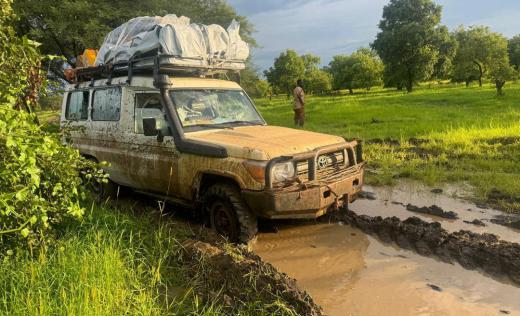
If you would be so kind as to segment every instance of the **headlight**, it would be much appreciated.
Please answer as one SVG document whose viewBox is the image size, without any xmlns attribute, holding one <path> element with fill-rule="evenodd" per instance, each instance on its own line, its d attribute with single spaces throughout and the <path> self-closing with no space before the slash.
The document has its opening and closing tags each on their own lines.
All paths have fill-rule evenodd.
<svg viewBox="0 0 520 316">
<path fill-rule="evenodd" d="M 279 163 L 274 165 L 272 169 L 273 179 L 277 182 L 282 182 L 292 178 L 295 176 L 295 170 L 293 162 L 286 162 L 284 163 Z"/>
</svg>

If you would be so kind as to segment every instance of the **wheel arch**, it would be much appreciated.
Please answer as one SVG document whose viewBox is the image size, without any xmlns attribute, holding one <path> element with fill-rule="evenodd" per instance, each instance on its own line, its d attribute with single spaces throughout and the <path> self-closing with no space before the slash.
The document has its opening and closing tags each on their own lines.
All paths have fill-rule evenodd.
<svg viewBox="0 0 520 316">
<path fill-rule="evenodd" d="M 236 174 L 229 172 L 202 171 L 201 171 L 196 175 L 192 185 L 193 196 L 195 201 L 199 201 L 208 188 L 215 184 L 220 183 L 226 183 L 234 185 L 241 189 L 245 189 L 245 184 Z"/>
</svg>

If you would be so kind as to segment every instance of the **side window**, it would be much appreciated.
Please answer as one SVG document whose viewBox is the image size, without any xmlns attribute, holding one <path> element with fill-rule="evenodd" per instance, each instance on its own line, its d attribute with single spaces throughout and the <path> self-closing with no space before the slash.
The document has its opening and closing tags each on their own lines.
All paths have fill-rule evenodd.
<svg viewBox="0 0 520 316">
<path fill-rule="evenodd" d="M 143 118 L 155 118 L 157 128 L 161 130 L 163 135 L 170 135 L 168 124 L 166 120 L 163 112 L 163 108 L 160 99 L 160 94 L 156 92 L 145 92 L 141 93 L 135 93 L 135 105 L 134 116 L 135 134 L 144 134 L 143 127 Z"/>
<path fill-rule="evenodd" d="M 85 90 L 83 91 L 74 91 L 69 93 L 67 103 L 65 116 L 67 120 L 73 120 L 77 121 L 80 120 L 86 120 L 88 117 L 89 90 Z"/>
<path fill-rule="evenodd" d="M 117 121 L 120 119 L 121 103 L 121 87 L 113 87 L 111 88 L 94 90 L 93 94 L 92 109 L 92 121 Z"/>
</svg>

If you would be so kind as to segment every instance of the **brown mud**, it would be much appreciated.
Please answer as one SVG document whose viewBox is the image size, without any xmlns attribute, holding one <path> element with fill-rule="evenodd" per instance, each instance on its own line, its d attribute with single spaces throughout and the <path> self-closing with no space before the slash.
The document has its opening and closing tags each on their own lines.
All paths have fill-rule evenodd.
<svg viewBox="0 0 520 316">
<path fill-rule="evenodd" d="M 411 212 L 427 214 L 437 216 L 448 219 L 458 219 L 458 214 L 454 212 L 450 211 L 446 211 L 444 210 L 440 207 L 436 205 L 419 207 L 411 204 L 407 204 L 409 205 L 406 205 L 406 209 Z"/>
<path fill-rule="evenodd" d="M 516 285 L 520 287 L 520 244 L 500 240 L 495 234 L 480 234 L 462 230 L 458 232 L 450 233 L 442 228 L 440 223 L 428 223 L 416 217 L 412 217 L 402 221 L 395 217 L 386 218 L 358 215 L 351 211 L 344 211 L 338 218 L 360 229 L 366 233 L 377 237 L 383 242 L 397 244 L 400 248 L 412 250 L 423 256 L 434 257 L 448 263 L 456 262 L 465 268 L 481 270 L 490 275 L 501 280 L 507 278 Z"/>
<path fill-rule="evenodd" d="M 305 291 L 301 290 L 295 280 L 280 272 L 271 265 L 262 261 L 259 257 L 243 248 L 221 243 L 210 244 L 205 242 L 193 240 L 188 240 L 183 243 L 184 251 L 183 261 L 188 268 L 188 272 L 195 280 L 204 280 L 195 286 L 195 292 L 204 299 L 211 302 L 217 302 L 229 308 L 232 314 L 233 306 L 239 306 L 241 302 L 261 302 L 266 306 L 273 305 L 273 311 L 263 310 L 266 314 L 277 314 L 277 308 L 274 302 L 280 301 L 292 308 L 300 315 L 322 315 L 322 310 Z"/>
<path fill-rule="evenodd" d="M 393 244 L 385 244 L 355 228 L 348 225 L 332 224 L 299 224 L 292 223 L 280 225 L 277 233 L 261 233 L 252 249 L 265 261 L 271 263 L 279 270 L 296 279 L 301 287 L 308 291 L 317 303 L 322 306 L 325 314 L 333 316 L 356 315 L 500 315 L 502 310 L 513 315 L 520 315 L 520 288 L 488 278 L 476 271 L 466 270 L 458 264 L 449 264 L 402 249 Z"/>
</svg>

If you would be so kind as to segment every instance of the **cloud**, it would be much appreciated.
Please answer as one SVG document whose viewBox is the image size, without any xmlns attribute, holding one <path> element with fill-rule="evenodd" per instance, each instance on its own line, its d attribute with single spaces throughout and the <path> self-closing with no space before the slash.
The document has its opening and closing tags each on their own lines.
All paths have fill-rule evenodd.
<svg viewBox="0 0 520 316">
<path fill-rule="evenodd" d="M 267 69 L 271 66 L 275 57 L 288 48 L 295 49 L 299 54 L 312 53 L 321 57 L 323 65 L 328 64 L 333 55 L 342 54 L 348 54 L 360 47 L 369 45 L 374 39 L 378 31 L 377 25 L 381 17 L 383 8 L 389 0 L 265 0 L 261 1 L 241 0 L 228 0 L 230 4 L 236 8 L 239 14 L 246 15 L 253 23 L 257 31 L 254 36 L 261 47 L 253 51 L 254 61 L 261 69 Z M 501 32 L 510 37 L 520 32 L 520 0 L 502 0 L 498 1 L 478 0 L 437 0 L 443 7 L 443 22 L 452 28 L 462 24 L 466 25 L 479 24 L 488 25 L 495 31 Z"/>
<path fill-rule="evenodd" d="M 355 0 L 344 1 L 334 0 L 312 0 L 314 1 L 298 2 L 292 1 L 289 5 L 253 14 L 249 16 L 258 31 L 255 36 L 261 48 L 254 52 L 256 63 L 263 69 L 268 68 L 272 63 L 274 57 L 287 48 L 295 49 L 299 54 L 312 53 L 321 56 L 323 64 L 327 64 L 333 55 L 349 53 L 361 46 L 366 46 L 375 36 L 381 12 L 373 9 L 377 2 L 381 9 L 386 0 L 375 0 L 371 1 Z"/>
</svg>

